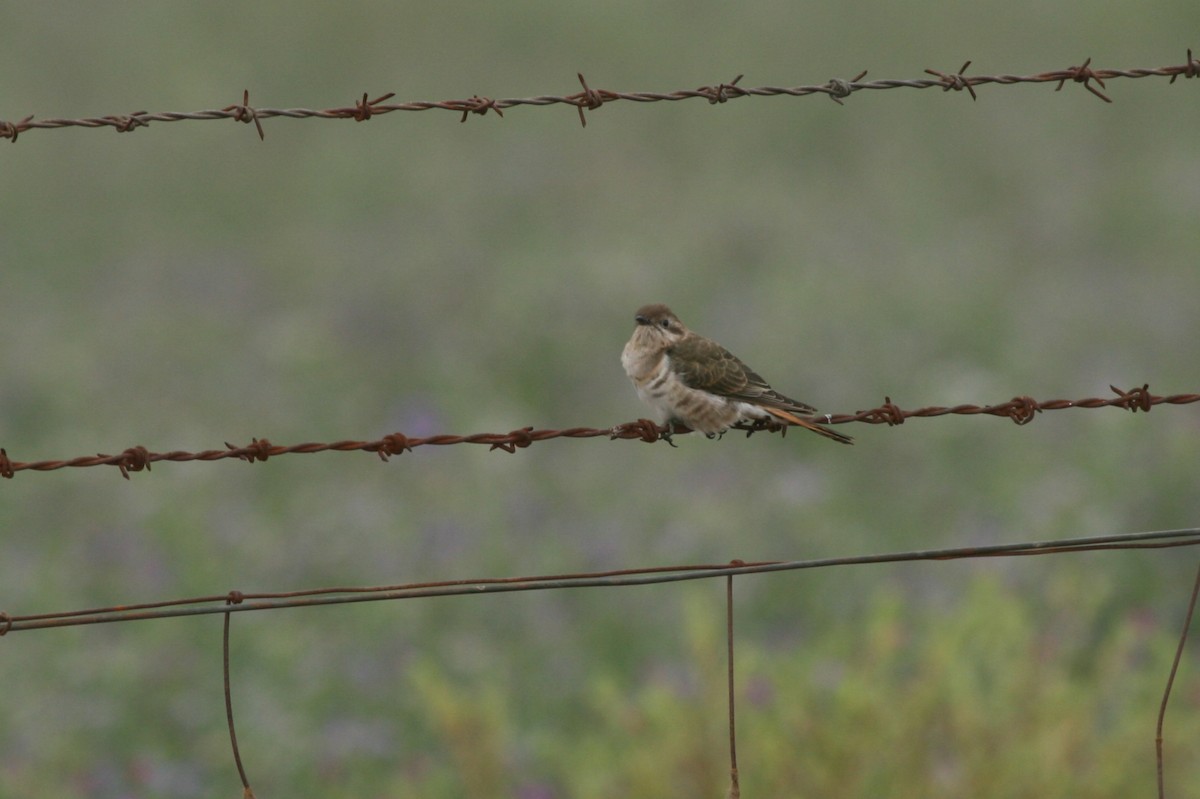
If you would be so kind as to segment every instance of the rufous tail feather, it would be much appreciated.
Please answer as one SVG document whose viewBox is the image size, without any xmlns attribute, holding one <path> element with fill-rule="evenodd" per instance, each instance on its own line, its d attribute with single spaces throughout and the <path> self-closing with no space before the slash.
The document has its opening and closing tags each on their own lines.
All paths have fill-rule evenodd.
<svg viewBox="0 0 1200 799">
<path fill-rule="evenodd" d="M 852 445 L 853 441 L 851 437 L 835 431 L 789 412 L 776 408 L 761 406 L 763 410 L 780 419 L 792 425 L 799 426 L 841 443 Z"/>
</svg>

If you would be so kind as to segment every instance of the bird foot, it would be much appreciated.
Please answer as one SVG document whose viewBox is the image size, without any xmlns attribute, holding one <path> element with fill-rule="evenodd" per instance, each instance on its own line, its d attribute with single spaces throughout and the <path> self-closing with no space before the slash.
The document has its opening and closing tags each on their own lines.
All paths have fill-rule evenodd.
<svg viewBox="0 0 1200 799">
<path fill-rule="evenodd" d="M 692 428 L 674 420 L 670 420 L 665 423 L 665 431 L 659 433 L 659 437 L 667 441 L 670 446 L 677 448 L 672 439 L 674 435 L 692 432 Z M 713 437 L 710 434 L 709 438 Z"/>
<path fill-rule="evenodd" d="M 768 419 L 755 419 L 751 421 L 746 429 L 747 439 L 756 432 L 780 432 L 785 435 L 789 425 L 772 418 Z"/>
</svg>

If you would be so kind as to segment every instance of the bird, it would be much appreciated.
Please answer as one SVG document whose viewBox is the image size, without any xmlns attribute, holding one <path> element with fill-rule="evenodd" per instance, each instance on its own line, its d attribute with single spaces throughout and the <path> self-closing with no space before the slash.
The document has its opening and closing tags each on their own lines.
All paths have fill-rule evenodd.
<svg viewBox="0 0 1200 799">
<path fill-rule="evenodd" d="M 649 304 L 638 309 L 635 315 L 636 326 L 622 353 L 621 361 L 640 398 L 658 412 L 660 423 L 670 425 L 677 423 L 703 433 L 710 438 L 721 435 L 739 421 L 764 421 L 798 426 L 843 444 L 852 444 L 852 438 L 811 421 L 816 408 L 777 392 L 757 373 L 721 345 L 690 330 L 665 304 Z"/>
</svg>

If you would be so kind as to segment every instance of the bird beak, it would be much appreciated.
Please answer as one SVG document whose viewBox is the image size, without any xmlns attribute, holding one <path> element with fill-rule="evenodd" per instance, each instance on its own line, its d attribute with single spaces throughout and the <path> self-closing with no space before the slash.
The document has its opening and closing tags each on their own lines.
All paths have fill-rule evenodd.
<svg viewBox="0 0 1200 799">
<path fill-rule="evenodd" d="M 635 316 L 635 321 L 640 325 L 647 325 L 650 323 L 648 317 L 640 315 Z"/>
</svg>

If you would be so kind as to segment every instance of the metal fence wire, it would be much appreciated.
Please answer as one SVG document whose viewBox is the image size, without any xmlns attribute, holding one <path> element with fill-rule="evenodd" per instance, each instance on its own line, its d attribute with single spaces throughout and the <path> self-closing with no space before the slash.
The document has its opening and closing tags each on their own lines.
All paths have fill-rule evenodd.
<svg viewBox="0 0 1200 799">
<path fill-rule="evenodd" d="M 445 446 L 459 444 L 480 444 L 512 454 L 539 441 L 561 438 L 604 438 L 612 440 L 670 441 L 670 435 L 692 432 L 685 427 L 661 425 L 646 418 L 605 428 L 576 427 L 564 429 L 536 429 L 528 426 L 507 433 L 445 434 L 413 438 L 397 431 L 374 441 L 352 440 L 275 445 L 265 438 L 254 438 L 250 444 L 239 446 L 225 442 L 225 448 L 192 452 L 186 451 L 152 452 L 141 445 L 130 447 L 115 455 L 101 453 L 64 459 L 23 462 L 13 460 L 4 448 L 0 448 L 0 477 L 13 478 L 20 471 L 50 472 L 66 468 L 116 466 L 127 480 L 130 472 L 150 471 L 153 462 L 183 462 L 237 459 L 251 463 L 282 455 L 359 451 L 376 453 L 382 460 L 425 446 Z M 1182 405 L 1200 402 L 1200 394 L 1192 393 L 1161 396 L 1150 393 L 1148 384 L 1126 391 L 1110 385 L 1116 397 L 1039 401 L 1024 395 L 993 405 L 928 406 L 910 410 L 901 409 L 888 397 L 876 408 L 848 413 L 819 415 L 816 420 L 829 424 L 861 423 L 897 426 L 912 418 L 935 418 L 951 415 L 1006 417 L 1021 426 L 1030 423 L 1040 412 L 1052 410 L 1113 408 L 1147 412 L 1156 405 Z M 757 432 L 787 433 L 787 426 L 757 423 L 734 425 L 749 436 Z"/>
<path fill-rule="evenodd" d="M 547 94 L 529 97 L 496 99 L 477 95 L 463 99 L 388 103 L 396 96 L 393 91 L 372 98 L 367 91 L 351 105 L 324 109 L 255 107 L 249 104 L 249 89 L 243 91 L 241 102 L 214 109 L 186 112 L 137 112 L 94 117 L 37 119 L 33 114 L 14 122 L 0 120 L 0 137 L 16 143 L 19 134 L 33 130 L 49 130 L 73 127 L 110 128 L 121 134 L 149 126 L 151 122 L 231 120 L 254 125 L 261 140 L 265 135 L 262 121 L 275 118 L 367 121 L 392 112 L 440 110 L 459 114 L 462 123 L 471 115 L 487 115 L 490 111 L 503 118 L 505 109 L 564 105 L 575 108 L 582 126 L 587 126 L 585 111 L 595 111 L 613 102 L 654 103 L 702 99 L 713 105 L 744 98 L 825 96 L 840 104 L 858 91 L 940 88 L 944 91 L 967 91 L 973 100 L 978 99 L 977 87 L 1053 83 L 1059 91 L 1068 83 L 1077 83 L 1098 98 L 1111 104 L 1105 81 L 1153 77 L 1168 78 L 1172 84 L 1178 77 L 1193 78 L 1200 74 L 1200 62 L 1188 48 L 1184 65 L 1126 69 L 1102 69 L 1091 66 L 1091 57 L 1078 65 L 1026 75 L 1001 74 L 965 75 L 972 62 L 967 60 L 955 73 L 925 68 L 928 78 L 864 80 L 868 72 L 864 70 L 851 79 L 834 78 L 822 84 L 748 87 L 740 85 L 743 75 L 719 84 L 662 92 L 592 89 L 582 74 L 576 74 L 582 90 L 571 94 Z"/>
<path fill-rule="evenodd" d="M 234 590 L 223 594 L 33 615 L 15 615 L 0 611 L 0 637 L 20 631 L 204 615 L 223 614 L 222 659 L 225 708 L 232 752 L 245 797 L 254 797 L 236 738 L 230 671 L 230 630 L 233 613 L 365 602 L 404 600 L 456 595 L 480 596 L 514 592 L 638 586 L 724 577 L 726 582 L 725 646 L 726 654 L 730 776 L 729 797 L 740 797 L 736 747 L 736 712 L 733 584 L 735 577 L 762 573 L 920 561 L 936 561 L 1074 553 L 1088 551 L 1172 548 L 1200 546 L 1200 528 L 936 550 L 923 550 L 812 560 L 755 562 L 733 561 L 727 564 L 700 564 L 635 568 L 587 573 L 436 581 L 383 586 L 353 586 L 325 587 L 290 592 L 252 593 Z M 1164 797 L 1163 727 L 1173 685 L 1184 651 L 1200 587 L 1200 572 L 1198 568 L 1177 646 L 1157 713 L 1155 742 L 1159 797 Z"/>
</svg>

